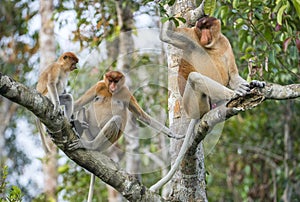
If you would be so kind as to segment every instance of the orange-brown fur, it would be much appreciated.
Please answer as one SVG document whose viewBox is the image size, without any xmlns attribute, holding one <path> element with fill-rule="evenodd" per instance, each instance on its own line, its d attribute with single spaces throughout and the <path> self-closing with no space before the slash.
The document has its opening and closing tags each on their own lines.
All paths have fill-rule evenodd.
<svg viewBox="0 0 300 202">
<path fill-rule="evenodd" d="M 68 73 L 76 69 L 76 64 L 78 63 L 78 59 L 76 55 L 74 53 L 70 52 L 66 52 L 60 56 L 58 60 L 50 65 L 40 74 L 37 85 L 37 91 L 38 91 L 44 95 L 48 95 L 48 89 L 47 85 L 50 83 L 54 83 L 56 85 L 58 94 L 60 94 L 64 92 L 66 86 L 65 85 L 67 81 L 68 77 Z M 68 57 L 66 58 L 64 60 L 64 57 Z"/>
<path fill-rule="evenodd" d="M 188 37 L 189 37 L 203 47 L 207 54 L 205 57 L 209 57 L 212 62 L 212 66 L 203 67 L 202 63 L 204 62 L 200 60 L 195 61 L 199 64 L 193 65 L 189 62 L 183 57 L 180 62 L 179 67 L 178 74 L 179 78 L 183 78 L 187 80 L 189 73 L 197 71 L 206 76 L 212 79 L 225 86 L 229 86 L 229 75 L 232 73 L 238 73 L 234 57 L 231 46 L 228 40 L 220 31 L 220 22 L 216 19 L 209 24 L 211 25 L 210 29 L 205 29 L 204 33 L 197 27 L 197 23 L 193 28 L 177 28 L 176 31 L 183 33 Z M 179 82 L 179 88 L 182 96 L 185 88 L 185 82 Z M 210 35 L 204 37 L 209 40 L 205 43 L 201 43 L 201 38 L 209 33 Z M 214 44 L 210 45 L 209 42 Z M 209 48 L 205 47 L 206 44 Z"/>
<path fill-rule="evenodd" d="M 75 69 L 78 62 L 78 58 L 74 53 L 70 52 L 65 52 L 59 57 L 57 61 L 48 66 L 44 71 L 42 71 L 39 77 L 38 82 L 36 87 L 37 91 L 46 96 L 49 97 L 54 106 L 54 110 L 58 110 L 60 105 L 65 105 L 64 112 L 66 116 L 69 120 L 73 112 L 73 99 L 71 94 L 64 93 L 65 91 L 68 80 L 69 73 Z M 43 126 L 39 120 L 37 120 L 37 126 L 39 130 L 41 137 L 44 149 L 48 153 L 50 151 L 46 143 L 45 136 L 45 131 Z"/>
<path fill-rule="evenodd" d="M 146 114 L 138 104 L 136 100 L 129 90 L 125 84 L 125 76 L 121 72 L 115 71 L 110 71 L 104 75 L 104 78 L 88 90 L 78 99 L 76 101 L 74 105 L 74 111 L 78 111 L 84 106 L 89 103 L 91 103 L 91 105 L 86 111 L 84 115 L 87 117 L 87 121 L 89 125 L 89 131 L 95 140 L 88 140 L 92 142 L 92 147 L 86 149 L 90 149 L 102 151 L 109 147 L 112 144 L 107 144 L 103 145 L 102 142 L 97 142 L 96 138 L 100 135 L 102 130 L 112 118 L 116 118 L 117 117 L 121 119 L 120 128 L 116 128 L 112 129 L 106 128 L 108 130 L 109 136 L 106 136 L 110 143 L 114 143 L 121 135 L 126 125 L 127 119 L 127 109 L 129 109 L 137 119 L 141 120 L 155 129 L 161 131 L 169 136 L 173 136 L 172 132 L 166 127 Z M 83 145 L 78 146 L 84 146 L 84 142 Z M 115 130 L 117 131 L 110 131 Z"/>
</svg>

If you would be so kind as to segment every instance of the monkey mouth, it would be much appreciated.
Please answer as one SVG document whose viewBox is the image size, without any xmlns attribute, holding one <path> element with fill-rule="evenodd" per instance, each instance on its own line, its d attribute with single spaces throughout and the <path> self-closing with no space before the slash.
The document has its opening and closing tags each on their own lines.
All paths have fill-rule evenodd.
<svg viewBox="0 0 300 202">
<path fill-rule="evenodd" d="M 77 68 L 76 64 L 75 64 L 71 66 L 71 70 L 73 71 L 73 70 L 77 69 Z"/>
</svg>

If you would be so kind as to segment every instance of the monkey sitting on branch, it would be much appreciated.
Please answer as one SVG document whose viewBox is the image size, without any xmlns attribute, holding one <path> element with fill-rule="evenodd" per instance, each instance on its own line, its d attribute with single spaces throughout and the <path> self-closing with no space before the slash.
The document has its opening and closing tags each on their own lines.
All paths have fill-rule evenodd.
<svg viewBox="0 0 300 202">
<path fill-rule="evenodd" d="M 176 28 L 171 21 L 166 22 L 161 30 L 160 37 L 161 40 L 174 46 L 182 50 L 182 57 L 179 64 L 178 75 L 178 87 L 183 100 L 183 107 L 188 116 L 192 119 L 189 125 L 182 147 L 174 164 L 168 174 L 149 189 L 155 191 L 169 181 L 174 174 L 188 149 L 190 140 L 194 130 L 195 125 L 200 118 L 210 110 L 215 107 L 219 106 L 229 101 L 233 98 L 249 94 L 251 89 L 256 87 L 263 88 L 266 82 L 255 81 L 251 81 L 250 84 L 239 75 L 234 56 L 229 40 L 221 33 L 221 24 L 220 20 L 213 17 L 204 16 L 196 22 L 195 27 L 189 28 Z"/>
<path fill-rule="evenodd" d="M 79 111 L 77 116 L 78 120 L 88 123 L 88 128 L 86 129 L 78 127 L 76 129 L 81 137 L 69 144 L 69 150 L 82 149 L 87 149 L 100 151 L 104 151 L 118 140 L 125 128 L 127 121 L 127 114 L 128 110 L 132 112 L 135 117 L 158 131 L 163 133 L 169 137 L 174 138 L 180 138 L 175 136 L 171 130 L 154 119 L 150 116 L 140 107 L 135 98 L 131 93 L 125 83 L 125 75 L 118 71 L 109 71 L 104 76 L 103 80 L 98 82 L 84 93 L 80 98 L 75 101 L 74 108 L 74 112 Z M 92 173 L 88 197 L 88 202 L 92 200 L 95 177 Z M 89 103 L 91 103 L 87 110 L 83 107 Z"/>
<path fill-rule="evenodd" d="M 125 128 L 127 120 L 127 109 L 129 109 L 137 119 L 141 121 L 160 132 L 172 138 L 179 138 L 167 127 L 151 117 L 140 107 L 135 98 L 131 93 L 125 83 L 125 78 L 124 74 L 118 71 L 110 71 L 105 74 L 103 79 L 86 91 L 80 98 L 75 101 L 74 108 L 74 112 L 79 111 L 77 118 L 90 124 L 86 130 L 78 128 L 77 130 L 82 131 L 81 138 L 76 140 L 71 144 L 69 146 L 71 150 L 81 148 L 100 151 L 104 151 L 106 149 L 116 141 L 118 140 Z M 81 110 L 87 103 L 92 103 L 87 110 Z"/>
<path fill-rule="evenodd" d="M 46 96 L 50 99 L 54 106 L 54 110 L 58 112 L 60 106 L 64 104 L 64 114 L 69 121 L 73 111 L 73 99 L 72 95 L 66 92 L 66 88 L 68 80 L 69 74 L 73 70 L 77 69 L 76 65 L 79 61 L 77 57 L 74 53 L 70 52 L 64 52 L 58 59 L 58 60 L 50 65 L 45 69 L 40 74 L 36 88 L 38 92 L 45 96 Z M 39 130 L 41 137 L 43 146 L 46 153 L 49 153 L 50 151 L 46 143 L 45 136 L 45 128 L 41 123 L 39 119 L 37 119 L 37 126 Z"/>
</svg>

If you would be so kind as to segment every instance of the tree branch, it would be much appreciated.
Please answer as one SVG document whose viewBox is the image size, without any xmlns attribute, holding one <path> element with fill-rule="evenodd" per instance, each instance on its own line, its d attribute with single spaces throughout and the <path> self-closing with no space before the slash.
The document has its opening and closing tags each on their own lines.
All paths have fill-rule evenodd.
<svg viewBox="0 0 300 202">
<path fill-rule="evenodd" d="M 195 127 L 194 134 L 194 139 L 193 143 L 187 152 L 195 153 L 198 145 L 213 128 L 216 124 L 224 121 L 237 114 L 241 111 L 249 110 L 255 107 L 264 101 L 268 99 L 283 100 L 288 99 L 292 99 L 300 97 L 300 84 L 295 84 L 287 85 L 283 86 L 278 84 L 268 84 L 263 88 L 258 88 L 252 89 L 250 94 L 243 97 L 236 97 L 232 98 L 229 102 L 222 105 L 216 108 L 211 110 L 202 117 L 198 122 Z"/>
<path fill-rule="evenodd" d="M 75 138 L 77 138 L 73 130 L 71 125 L 63 115 L 64 114 L 53 111 L 54 107 L 50 100 L 33 89 L 30 89 L 5 75 L 0 72 L 0 94 L 10 100 L 23 106 L 35 114 L 45 125 L 50 130 L 54 142 L 66 155 L 76 163 L 89 171 L 106 183 L 112 186 L 122 194 L 128 201 L 163 201 L 161 196 L 150 191 L 135 178 L 122 170 L 119 166 L 108 157 L 99 152 L 79 149 L 74 151 L 67 150 L 69 142 Z"/>
</svg>

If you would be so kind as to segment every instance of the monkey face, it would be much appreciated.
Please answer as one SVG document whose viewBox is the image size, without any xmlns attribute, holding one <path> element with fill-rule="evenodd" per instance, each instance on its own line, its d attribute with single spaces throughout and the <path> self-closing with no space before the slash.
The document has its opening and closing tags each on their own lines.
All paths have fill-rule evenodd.
<svg viewBox="0 0 300 202">
<path fill-rule="evenodd" d="M 201 46 L 209 48 L 209 47 L 213 45 L 214 41 L 217 40 L 221 30 L 220 29 L 220 22 L 217 18 L 206 16 L 201 18 L 197 21 L 197 22 L 195 26 L 196 28 L 196 32 L 199 38 L 200 44 Z"/>
<path fill-rule="evenodd" d="M 76 64 L 77 64 L 79 60 L 75 54 L 71 52 L 66 52 L 61 56 L 60 60 L 62 60 L 65 65 L 64 65 L 67 70 L 72 71 L 76 69 L 77 69 Z"/>
<path fill-rule="evenodd" d="M 115 71 L 111 71 L 107 73 L 106 73 L 104 77 L 104 80 L 107 87 L 110 93 L 114 94 L 115 93 L 119 91 L 122 86 L 123 86 L 125 82 L 125 78 L 123 74 L 121 72 Z"/>
<path fill-rule="evenodd" d="M 77 65 L 76 67 L 77 62 L 73 62 L 71 65 L 70 70 L 71 71 L 75 70 L 76 68 L 77 70 Z"/>
</svg>

